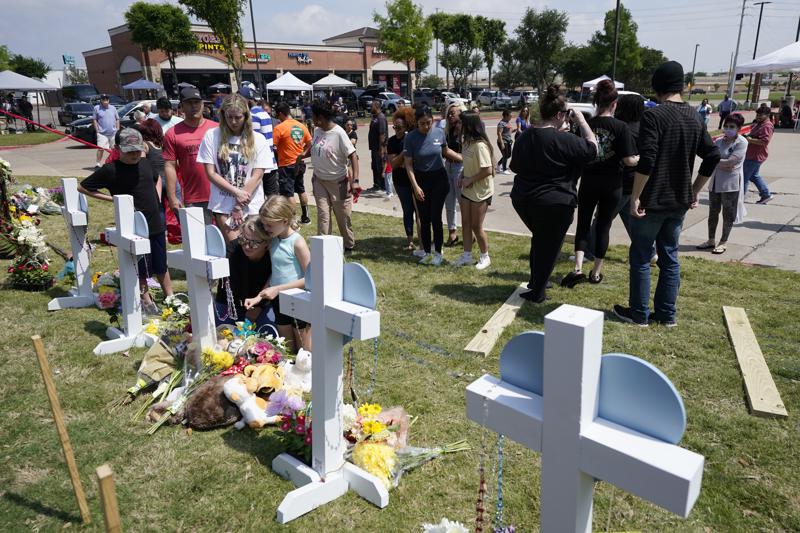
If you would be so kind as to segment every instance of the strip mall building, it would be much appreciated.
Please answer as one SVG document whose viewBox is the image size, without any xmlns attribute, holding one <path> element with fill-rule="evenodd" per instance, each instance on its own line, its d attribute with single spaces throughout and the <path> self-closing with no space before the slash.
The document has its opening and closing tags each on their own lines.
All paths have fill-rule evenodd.
<svg viewBox="0 0 800 533">
<path fill-rule="evenodd" d="M 332 72 L 363 87 L 367 83 L 382 84 L 398 94 L 406 94 L 408 81 L 406 65 L 388 59 L 378 46 L 377 29 L 365 27 L 323 40 L 323 45 L 270 43 L 245 42 L 245 62 L 242 75 L 243 80 L 255 82 L 259 69 L 262 77 L 262 86 L 288 71 L 307 83 L 312 83 Z M 83 52 L 90 81 L 102 92 L 122 95 L 122 86 L 143 77 L 163 85 L 169 94 L 173 94 L 173 82 L 166 54 L 159 50 L 150 51 L 146 54 L 131 40 L 131 33 L 126 24 L 108 30 L 111 45 Z M 205 25 L 192 25 L 192 32 L 196 35 L 199 45 L 197 53 L 179 56 L 176 61 L 178 82 L 188 82 L 199 88 L 206 95 L 208 87 L 219 82 L 235 86 L 235 79 L 227 64 L 219 39 Z"/>
</svg>

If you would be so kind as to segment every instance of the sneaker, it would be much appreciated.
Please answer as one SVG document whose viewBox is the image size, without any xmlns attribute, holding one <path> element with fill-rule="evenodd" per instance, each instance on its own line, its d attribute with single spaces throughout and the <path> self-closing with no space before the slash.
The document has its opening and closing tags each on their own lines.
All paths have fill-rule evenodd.
<svg viewBox="0 0 800 533">
<path fill-rule="evenodd" d="M 481 255 L 477 264 L 476 265 L 476 269 L 479 270 L 483 270 L 487 268 L 491 265 L 491 261 L 489 255 L 487 254 L 481 254 Z"/>
<path fill-rule="evenodd" d="M 619 305 L 614 305 L 613 312 L 616 317 L 622 321 L 626 323 L 635 325 L 643 328 L 648 327 L 648 322 L 643 322 L 637 321 L 634 317 L 632 312 L 630 308 Z"/>
<path fill-rule="evenodd" d="M 418 262 L 418 264 L 423 264 L 425 265 L 430 263 L 433 258 L 432 254 L 423 252 L 424 254 Z"/>
<path fill-rule="evenodd" d="M 770 196 L 762 197 L 755 203 L 758 204 L 763 205 L 767 203 L 772 199 L 773 199 L 774 195 L 770 194 L 768 195 Z"/>
<path fill-rule="evenodd" d="M 311 223 L 311 219 L 307 216 L 302 216 L 300 220 L 300 223 L 304 225 L 310 224 Z"/>
<path fill-rule="evenodd" d="M 470 265 L 474 262 L 473 261 L 471 253 L 464 252 L 453 264 L 456 267 L 460 267 Z"/>
<path fill-rule="evenodd" d="M 441 265 L 443 261 L 443 257 L 441 253 L 439 252 L 435 252 L 434 254 L 433 252 L 433 257 L 430 263 L 433 266 L 439 266 Z"/>
<path fill-rule="evenodd" d="M 386 194 L 386 198 L 390 198 L 394 197 L 394 193 L 390 192 L 387 192 Z"/>
<path fill-rule="evenodd" d="M 160 315 L 160 311 L 158 307 L 155 302 L 142 302 L 142 310 L 143 314 L 153 316 Z"/>
<path fill-rule="evenodd" d="M 412 256 L 422 258 L 426 256 L 426 252 L 422 249 L 421 248 L 417 248 L 412 252 Z"/>
<path fill-rule="evenodd" d="M 651 315 L 649 322 L 652 323 L 657 324 L 667 328 L 673 328 L 677 326 L 677 322 L 675 318 L 669 319 L 663 319 L 655 315 Z"/>
<path fill-rule="evenodd" d="M 102 165 L 101 163 L 96 163 L 95 168 L 99 168 L 103 166 Z"/>
<path fill-rule="evenodd" d="M 511 174 L 511 171 L 507 169 L 502 171 L 502 174 L 507 175 Z"/>
</svg>

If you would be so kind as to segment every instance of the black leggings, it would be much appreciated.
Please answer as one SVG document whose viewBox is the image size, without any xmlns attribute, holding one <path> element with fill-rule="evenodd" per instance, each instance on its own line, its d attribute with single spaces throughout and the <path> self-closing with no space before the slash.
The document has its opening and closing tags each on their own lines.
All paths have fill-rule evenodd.
<svg viewBox="0 0 800 533">
<path fill-rule="evenodd" d="M 618 212 L 617 210 L 622 193 L 621 187 L 610 189 L 601 183 L 595 183 L 582 177 L 578 197 L 578 219 L 575 237 L 575 251 L 592 252 L 596 258 L 603 259 L 609 246 L 609 236 L 612 223 Z M 590 232 L 592 225 L 592 217 L 597 208 L 594 239 L 594 250 L 590 250 Z"/>
<path fill-rule="evenodd" d="M 449 183 L 446 171 L 442 169 L 430 172 L 416 172 L 416 179 L 425 196 L 424 201 L 418 203 L 420 214 L 422 246 L 426 253 L 431 253 L 431 226 L 433 231 L 434 248 L 436 252 L 441 253 L 443 242 L 443 234 L 442 213 L 447 195 L 449 191 Z"/>
<path fill-rule="evenodd" d="M 513 141 L 504 139 L 504 144 L 505 148 L 501 150 L 501 158 L 498 163 L 498 167 L 503 170 L 507 170 L 511 158 L 512 152 Z M 500 148 L 499 143 L 498 144 L 498 148 Z"/>
<path fill-rule="evenodd" d="M 528 287 L 533 293 L 531 300 L 542 300 L 545 295 L 545 286 L 553 270 L 567 231 L 573 219 L 574 213 L 574 207 L 563 205 L 532 205 L 524 200 L 512 199 L 512 204 L 515 210 L 532 234 L 529 258 L 531 272 Z"/>
</svg>

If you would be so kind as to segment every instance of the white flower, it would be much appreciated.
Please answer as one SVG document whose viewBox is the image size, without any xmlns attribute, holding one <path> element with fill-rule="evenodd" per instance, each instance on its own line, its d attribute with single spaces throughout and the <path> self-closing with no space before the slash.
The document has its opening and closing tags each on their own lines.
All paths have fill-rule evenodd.
<svg viewBox="0 0 800 533">
<path fill-rule="evenodd" d="M 426 523 L 422 524 L 423 533 L 469 533 L 469 530 L 464 525 L 459 522 L 450 522 L 447 518 L 443 518 L 439 524 L 432 524 Z"/>
<path fill-rule="evenodd" d="M 355 408 L 352 404 L 343 404 L 341 412 L 342 416 L 343 426 L 343 431 L 347 432 L 351 430 L 356 420 L 357 416 L 357 412 Z"/>
<path fill-rule="evenodd" d="M 182 315 L 187 315 L 190 311 L 190 309 L 188 305 L 184 303 L 183 303 L 178 306 L 177 312 Z"/>
</svg>

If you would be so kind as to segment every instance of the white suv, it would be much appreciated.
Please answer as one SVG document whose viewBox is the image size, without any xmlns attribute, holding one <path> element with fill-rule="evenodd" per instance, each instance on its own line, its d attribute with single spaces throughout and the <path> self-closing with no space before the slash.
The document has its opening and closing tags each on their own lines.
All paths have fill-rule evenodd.
<svg viewBox="0 0 800 533">
<path fill-rule="evenodd" d="M 479 104 L 484 105 L 491 106 L 495 108 L 506 107 L 511 107 L 511 98 L 500 91 L 483 91 L 478 98 Z"/>
<path fill-rule="evenodd" d="M 411 102 L 408 100 L 403 98 L 392 92 L 382 92 L 375 96 L 374 101 L 380 101 L 382 110 L 385 112 L 387 111 L 393 113 L 400 107 L 406 106 L 410 106 Z"/>
<path fill-rule="evenodd" d="M 511 100 L 511 105 L 516 106 L 531 105 L 538 102 L 538 95 L 533 91 L 513 91 L 508 94 Z"/>
</svg>

